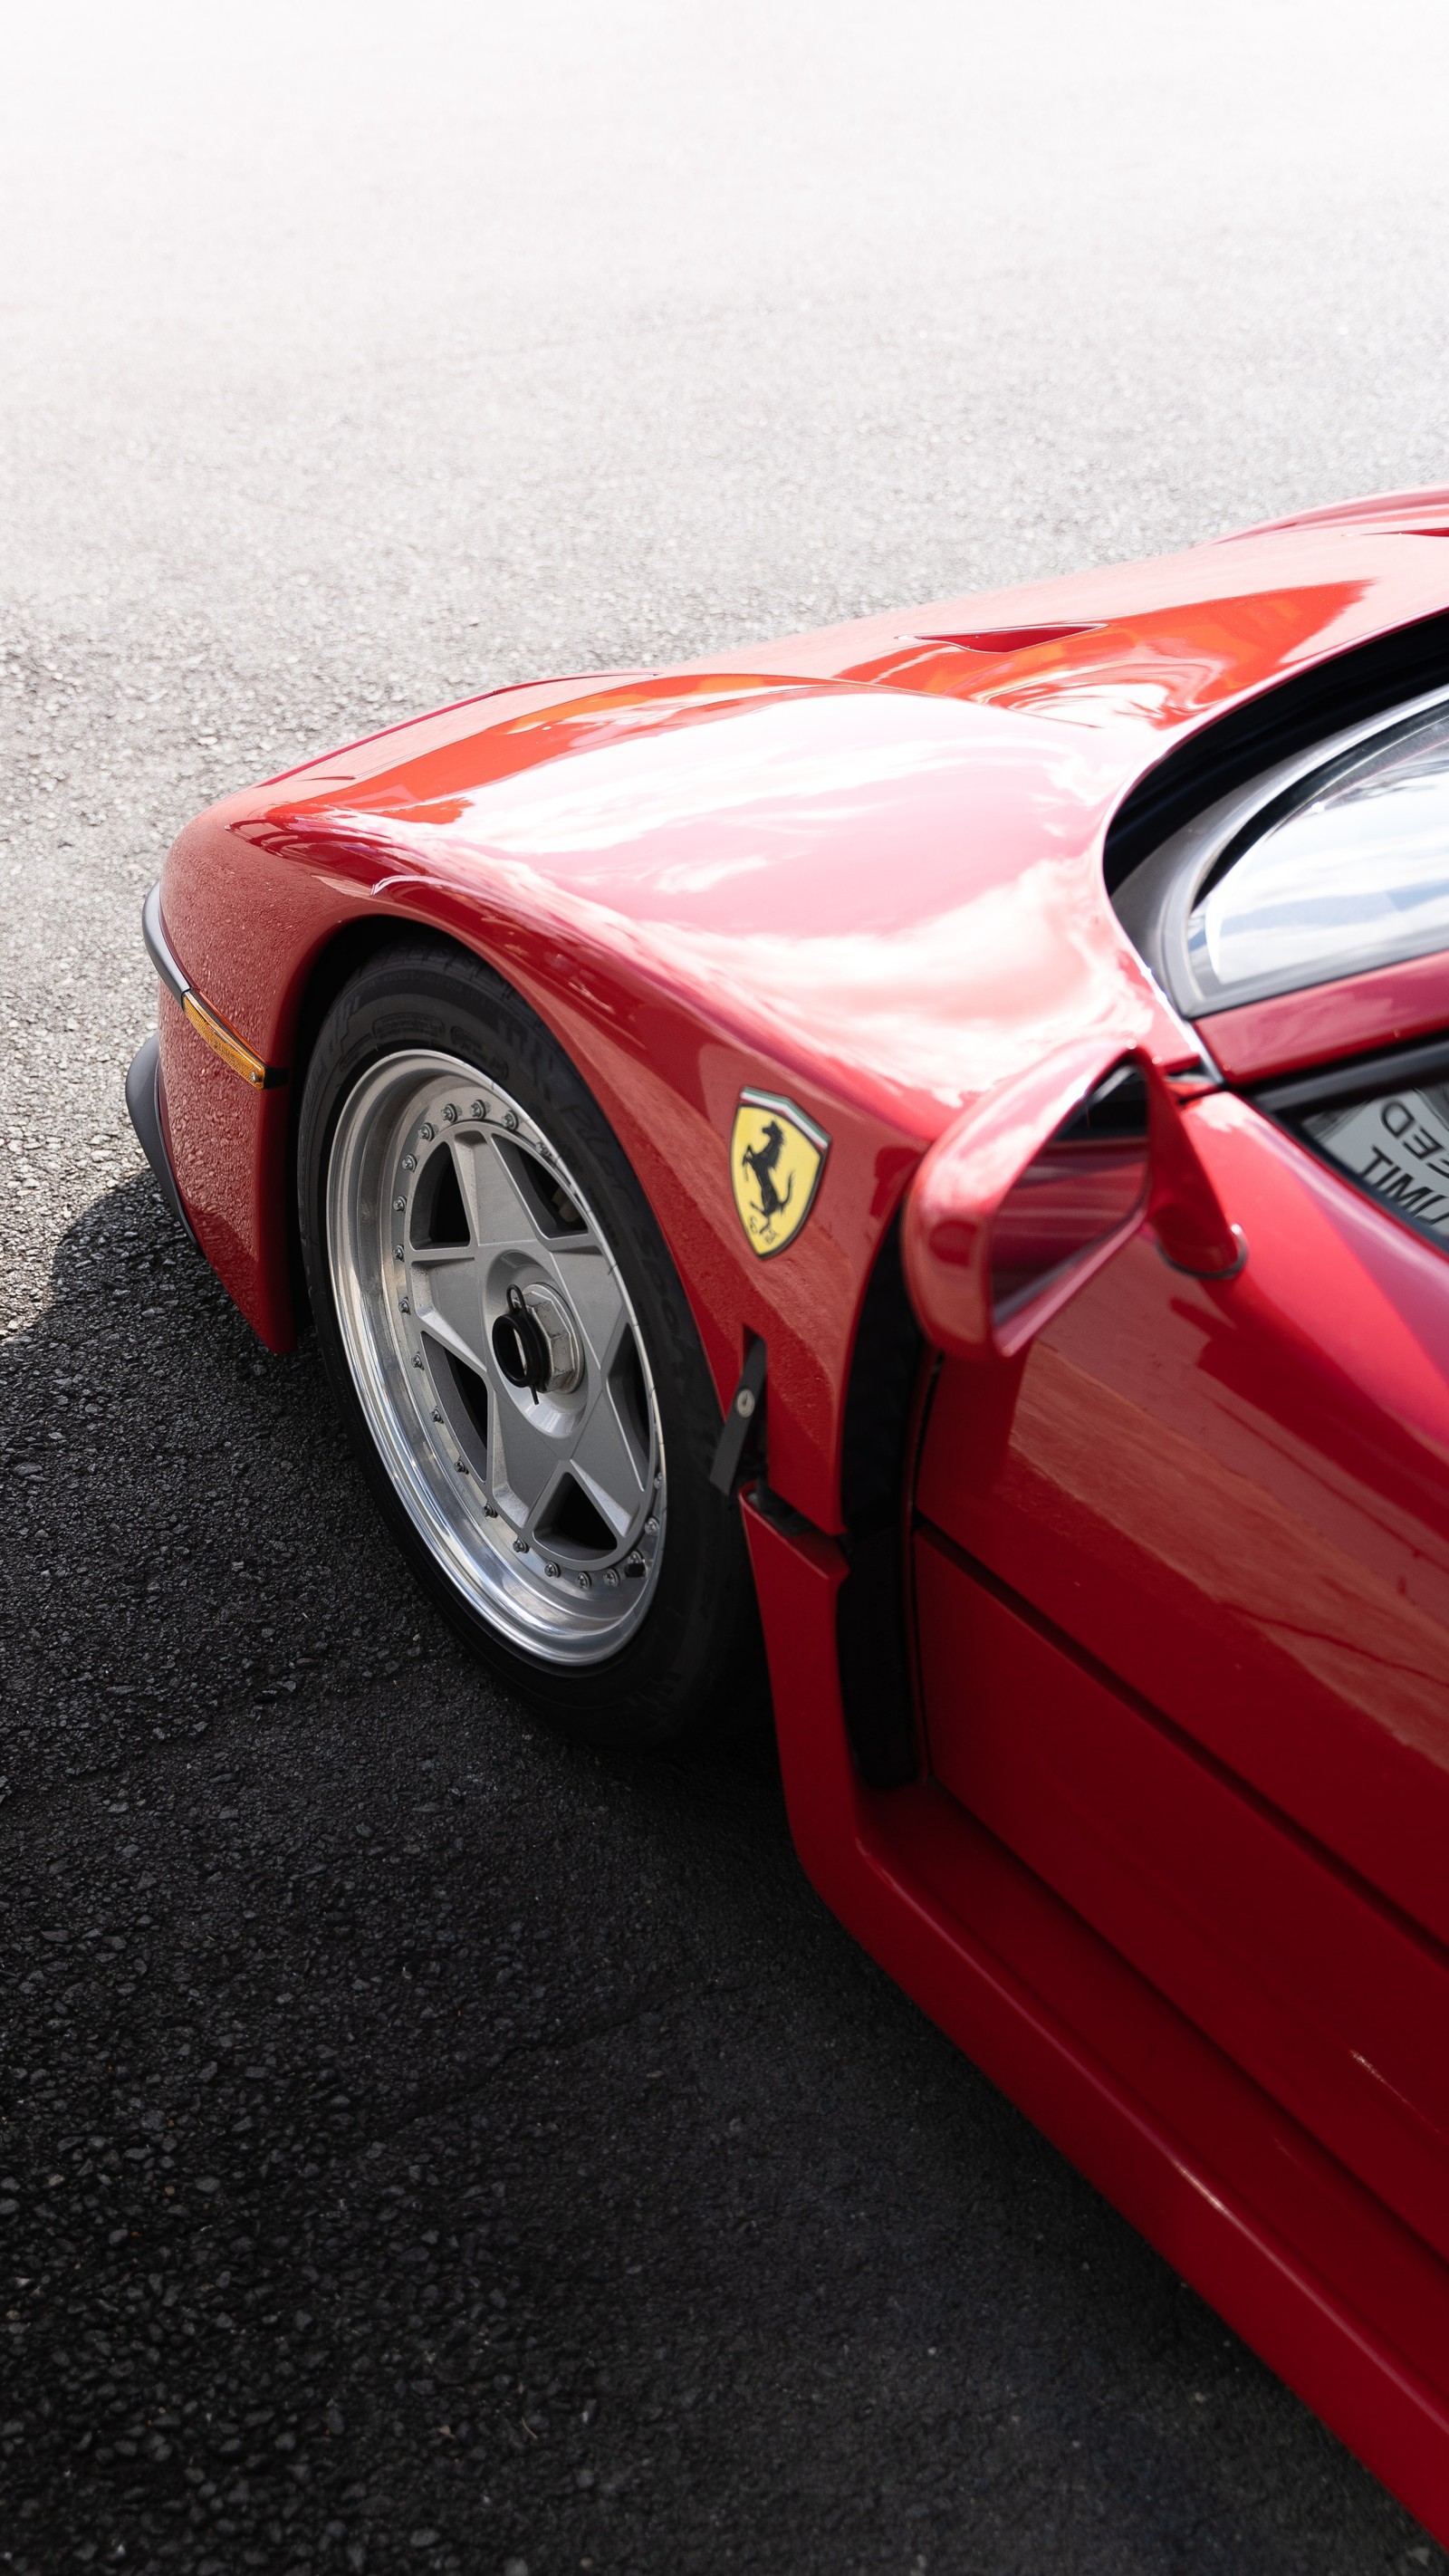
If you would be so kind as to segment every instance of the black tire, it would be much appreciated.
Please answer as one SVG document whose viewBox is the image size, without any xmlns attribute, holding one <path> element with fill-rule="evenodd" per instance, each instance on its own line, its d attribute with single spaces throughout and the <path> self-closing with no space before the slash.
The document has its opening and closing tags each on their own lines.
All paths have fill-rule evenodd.
<svg viewBox="0 0 1449 2576">
<path fill-rule="evenodd" d="M 389 947 L 351 978 L 326 1014 L 307 1068 L 298 1126 L 298 1212 L 305 1276 L 324 1363 L 340 1413 L 385 1522 L 421 1585 L 490 1670 L 548 1720 L 577 1740 L 614 1747 L 654 1748 L 717 1741 L 758 1720 L 765 1698 L 758 1616 L 738 1509 L 708 1482 L 721 1424 L 719 1405 L 685 1296 L 657 1225 L 618 1140 L 567 1056 L 525 1003 L 484 963 L 432 939 L 412 938 Z M 432 1048 L 462 1060 L 511 1096 L 572 1168 L 608 1235 L 647 1352 L 668 1463 L 668 1522 L 651 1599 L 641 1625 L 609 1659 L 575 1671 L 518 1649 L 459 1590 L 402 1503 L 359 1400 L 333 1295 L 326 1229 L 328 1160 L 340 1113 L 354 1087 L 386 1057 L 408 1048 Z"/>
</svg>

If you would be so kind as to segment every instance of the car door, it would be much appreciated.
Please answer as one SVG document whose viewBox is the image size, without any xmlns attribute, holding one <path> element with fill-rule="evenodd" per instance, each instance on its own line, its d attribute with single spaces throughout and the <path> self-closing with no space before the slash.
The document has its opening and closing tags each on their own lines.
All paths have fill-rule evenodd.
<svg viewBox="0 0 1449 2576">
<path fill-rule="evenodd" d="M 939 1784 L 1021 1857 L 1438 2250 L 1449 2254 L 1449 1075 L 1449 1045 L 1429 1040 L 1205 1093 L 1181 1117 L 1248 1254 L 1236 1277 L 1201 1279 L 1170 1267 L 1145 1227 L 1010 1360 L 942 1362 L 920 1454 L 913 1544 L 920 1682 L 931 1766 Z M 1233 1011 L 1245 986 L 1270 1060 L 1275 973 L 1284 1029 L 1310 986 L 1322 1007 L 1338 979 L 1360 1025 L 1363 981 L 1412 954 L 1418 994 L 1449 936 L 1449 720 L 1436 747 L 1439 806 L 1420 794 L 1401 838 L 1443 827 L 1436 873 L 1415 847 L 1400 872 L 1443 889 L 1387 921 L 1373 907 L 1395 865 L 1392 817 L 1352 816 L 1340 872 L 1304 869 L 1302 841 L 1317 828 L 1310 799 L 1277 811 L 1228 863 L 1196 853 L 1198 914 L 1247 859 L 1234 901 L 1270 920 L 1266 942 L 1218 920 L 1215 955 L 1240 965 L 1213 992 L 1215 1010 Z M 1283 880 L 1296 867 L 1306 929 L 1296 958 L 1283 929 Z M 1266 850 L 1286 811 L 1300 846 Z M 1324 935 L 1324 882 L 1339 911 L 1336 938 Z M 1184 945 L 1201 927 L 1175 890 Z"/>
</svg>

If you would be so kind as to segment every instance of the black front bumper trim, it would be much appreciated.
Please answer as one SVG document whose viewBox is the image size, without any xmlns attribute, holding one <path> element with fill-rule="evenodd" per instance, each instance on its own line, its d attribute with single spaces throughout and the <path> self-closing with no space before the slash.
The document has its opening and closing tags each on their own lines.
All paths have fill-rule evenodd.
<svg viewBox="0 0 1449 2576">
<path fill-rule="evenodd" d="M 165 1147 L 159 1104 L 159 1036 L 154 1031 L 143 1043 L 130 1065 L 125 1082 L 126 1103 L 131 1122 L 166 1202 L 194 1245 L 197 1239 L 183 1205 Z"/>
</svg>

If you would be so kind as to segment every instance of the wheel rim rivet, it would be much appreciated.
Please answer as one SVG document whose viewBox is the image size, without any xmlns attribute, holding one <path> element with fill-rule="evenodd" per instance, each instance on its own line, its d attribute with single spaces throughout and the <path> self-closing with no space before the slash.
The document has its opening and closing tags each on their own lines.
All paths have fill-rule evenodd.
<svg viewBox="0 0 1449 2576">
<path fill-rule="evenodd" d="M 520 1554 L 528 1554 L 528 1543 L 523 1537 L 515 1537 L 513 1544 L 514 1551 Z"/>
<path fill-rule="evenodd" d="M 431 1141 L 436 1133 L 435 1129 L 430 1121 L 424 1121 L 421 1126 L 419 1132 L 421 1138 L 425 1141 Z"/>
<path fill-rule="evenodd" d="M 456 1123 L 459 1115 L 457 1107 L 450 1103 L 445 1108 L 443 1113 L 445 1121 L 450 1124 Z"/>
<path fill-rule="evenodd" d="M 556 1579 L 560 1573 L 560 1565 L 554 1561 L 545 1561 L 544 1572 L 547 1577 Z"/>
</svg>

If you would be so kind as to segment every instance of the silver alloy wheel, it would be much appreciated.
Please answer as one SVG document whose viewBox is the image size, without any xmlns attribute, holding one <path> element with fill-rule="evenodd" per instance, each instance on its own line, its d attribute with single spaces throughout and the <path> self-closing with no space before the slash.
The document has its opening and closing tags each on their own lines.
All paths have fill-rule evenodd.
<svg viewBox="0 0 1449 2576">
<path fill-rule="evenodd" d="M 381 1059 L 360 1078 L 340 1110 L 327 1165 L 325 1234 L 340 1332 L 362 1410 L 398 1495 L 434 1557 L 475 1611 L 513 1647 L 536 1658 L 577 1667 L 614 1655 L 642 1621 L 657 1579 L 665 1536 L 665 1466 L 655 1392 L 642 1336 L 611 1249 L 578 1184 L 554 1147 L 514 1099 L 463 1061 L 412 1048 Z"/>
</svg>

